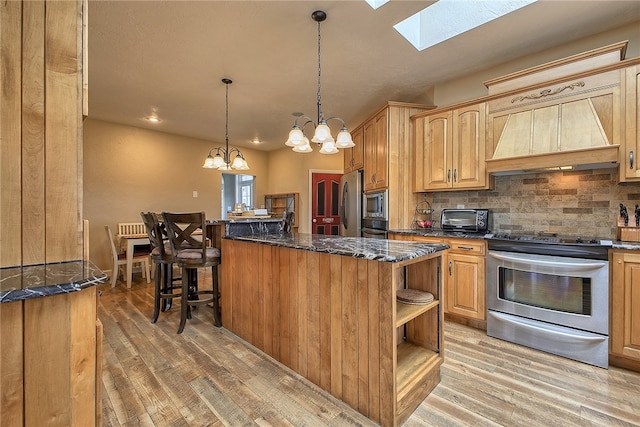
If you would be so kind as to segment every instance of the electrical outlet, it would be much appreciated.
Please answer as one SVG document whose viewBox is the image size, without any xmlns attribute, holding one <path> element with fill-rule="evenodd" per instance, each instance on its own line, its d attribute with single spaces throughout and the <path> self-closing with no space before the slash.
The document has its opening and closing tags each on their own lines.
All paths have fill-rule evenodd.
<svg viewBox="0 0 640 427">
<path fill-rule="evenodd" d="M 465 207 L 465 205 L 463 204 L 458 204 L 457 207 L 459 209 L 464 209 Z"/>
<path fill-rule="evenodd" d="M 198 191 L 193 191 L 193 198 L 198 198 Z"/>
</svg>

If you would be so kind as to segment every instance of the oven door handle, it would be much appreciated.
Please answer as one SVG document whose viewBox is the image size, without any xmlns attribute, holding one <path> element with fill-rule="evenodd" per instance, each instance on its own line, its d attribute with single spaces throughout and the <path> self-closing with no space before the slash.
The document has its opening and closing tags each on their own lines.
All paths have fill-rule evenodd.
<svg viewBox="0 0 640 427">
<path fill-rule="evenodd" d="M 490 311 L 489 315 L 494 317 L 506 323 L 524 326 L 530 329 L 538 330 L 544 332 L 549 332 L 550 330 L 557 335 L 562 335 L 568 338 L 574 339 L 577 341 L 600 342 L 604 341 L 607 338 L 603 336 L 588 336 L 578 333 L 575 334 L 554 328 L 552 324 L 545 325 L 545 327 L 542 327 L 538 324 L 527 319 L 509 315 L 494 311 Z"/>
<path fill-rule="evenodd" d="M 364 234 L 365 233 L 373 235 L 386 235 L 387 232 L 383 230 L 372 229 L 368 228 L 363 228 L 362 230 Z"/>
<path fill-rule="evenodd" d="M 489 252 L 489 256 L 502 261 L 522 263 L 529 265 L 547 267 L 562 267 L 572 271 L 577 271 L 595 269 L 600 268 L 609 263 L 602 261 L 597 261 L 585 260 L 564 262 L 556 260 L 552 261 L 548 261 L 530 258 L 524 253 L 521 257 L 517 254 L 499 254 L 495 252 Z"/>
</svg>

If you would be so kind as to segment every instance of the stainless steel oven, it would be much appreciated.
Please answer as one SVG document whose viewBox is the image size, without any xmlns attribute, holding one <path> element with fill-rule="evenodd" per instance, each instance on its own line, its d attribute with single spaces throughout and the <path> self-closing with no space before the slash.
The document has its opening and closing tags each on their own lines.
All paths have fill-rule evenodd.
<svg viewBox="0 0 640 427">
<path fill-rule="evenodd" d="M 382 220 L 363 219 L 362 224 L 362 230 L 361 228 L 362 237 L 382 239 L 387 239 L 388 233 L 388 221 Z"/>
<path fill-rule="evenodd" d="M 541 241 L 533 239 L 516 239 L 509 236 L 504 239 L 489 239 L 488 246 L 486 283 L 487 289 L 487 331 L 488 335 L 602 367 L 608 367 L 609 277 L 607 246 L 595 240 L 588 243 L 581 241 L 569 243 L 556 238 Z"/>
</svg>

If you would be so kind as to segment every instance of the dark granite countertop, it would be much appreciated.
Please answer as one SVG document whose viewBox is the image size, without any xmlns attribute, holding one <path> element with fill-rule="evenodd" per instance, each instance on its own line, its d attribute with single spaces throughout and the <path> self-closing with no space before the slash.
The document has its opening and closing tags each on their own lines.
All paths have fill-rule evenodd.
<svg viewBox="0 0 640 427">
<path fill-rule="evenodd" d="M 480 233 L 474 233 L 446 232 L 441 230 L 427 229 L 393 229 L 388 232 L 394 234 L 421 236 L 432 237 L 455 238 L 480 239 L 485 239 L 487 235 Z M 611 249 L 617 249 L 636 250 L 640 251 L 640 242 L 632 242 L 616 240 L 612 240 Z"/>
<path fill-rule="evenodd" d="M 449 245 L 441 244 L 432 244 L 392 240 L 324 235 L 318 235 L 303 233 L 292 233 L 288 234 L 266 235 L 261 234 L 238 236 L 228 236 L 224 239 L 254 242 L 282 247 L 334 254 L 387 262 L 399 262 L 433 254 L 448 249 Z"/>
<path fill-rule="evenodd" d="M 485 233 L 476 233 L 454 232 L 450 232 L 439 230 L 426 228 L 422 229 L 418 228 L 419 229 L 394 229 L 387 231 L 392 234 L 409 235 L 431 237 L 454 238 L 480 239 L 484 239 L 486 235 Z"/>
<path fill-rule="evenodd" d="M 617 241 L 616 241 L 614 240 L 612 245 L 612 249 L 636 250 L 640 251 L 640 242 Z"/>
<path fill-rule="evenodd" d="M 282 218 L 272 218 L 250 217 L 244 217 L 238 216 L 240 217 L 235 217 L 224 219 L 210 219 L 206 220 L 206 224 L 216 224 L 237 223 L 260 222 L 282 222 Z"/>
<path fill-rule="evenodd" d="M 106 282 L 109 277 L 89 261 L 78 260 L 66 262 L 16 267 L 0 268 L 0 303 L 4 303 L 79 291 Z"/>
</svg>

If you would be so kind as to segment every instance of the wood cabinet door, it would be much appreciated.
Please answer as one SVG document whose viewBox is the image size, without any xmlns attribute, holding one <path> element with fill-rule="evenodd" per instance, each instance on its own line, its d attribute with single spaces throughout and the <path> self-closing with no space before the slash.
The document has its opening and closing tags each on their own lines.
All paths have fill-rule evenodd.
<svg viewBox="0 0 640 427">
<path fill-rule="evenodd" d="M 388 110 L 386 109 L 375 117 L 375 182 L 375 189 L 385 189 L 388 185 L 388 114 Z"/>
<path fill-rule="evenodd" d="M 364 124 L 364 187 L 365 191 L 385 189 L 388 185 L 388 109 L 385 109 Z"/>
<path fill-rule="evenodd" d="M 610 329 L 611 353 L 638 361 L 640 361 L 640 254 L 631 252 L 613 252 L 612 275 L 610 310 L 611 324 Z"/>
<path fill-rule="evenodd" d="M 359 127 L 352 132 L 352 137 L 355 147 L 344 149 L 344 174 L 348 173 L 354 170 L 358 170 L 364 167 L 364 127 Z"/>
<path fill-rule="evenodd" d="M 446 307 L 446 312 L 480 320 L 485 320 L 485 268 L 484 257 L 470 255 L 458 254 L 449 252 L 447 256 Z"/>
<path fill-rule="evenodd" d="M 375 129 L 375 121 L 373 119 L 366 122 L 363 127 L 364 151 L 364 166 L 363 183 L 365 191 L 371 190 L 375 188 L 376 158 L 376 143 L 375 138 L 376 134 Z"/>
<path fill-rule="evenodd" d="M 485 145 L 485 131 L 486 127 L 485 110 L 485 103 L 471 106 L 465 108 L 454 110 L 452 118 L 453 122 L 452 129 L 452 186 L 456 188 L 481 188 L 486 186 Z"/>
<path fill-rule="evenodd" d="M 620 180 L 629 182 L 632 181 L 640 181 L 640 167 L 638 164 L 638 160 L 640 153 L 640 66 L 633 66 L 625 69 L 625 94 L 625 136 L 623 149 L 620 150 L 621 155 L 620 162 Z"/>
<path fill-rule="evenodd" d="M 419 134 L 415 144 L 422 144 L 423 154 L 422 159 L 422 163 L 417 163 L 415 173 L 422 175 L 423 190 L 446 189 L 451 188 L 453 172 L 451 166 L 451 160 L 452 150 L 451 146 L 452 138 L 452 112 L 449 111 L 428 116 L 423 118 L 422 129 L 422 135 Z"/>
</svg>

